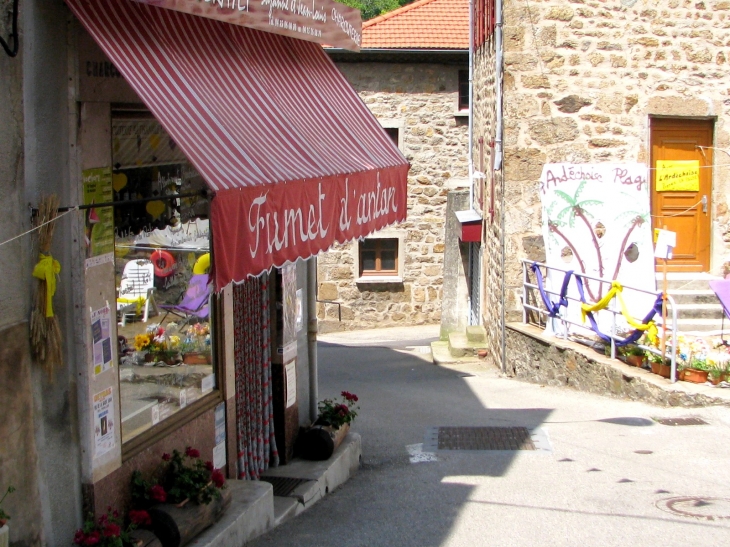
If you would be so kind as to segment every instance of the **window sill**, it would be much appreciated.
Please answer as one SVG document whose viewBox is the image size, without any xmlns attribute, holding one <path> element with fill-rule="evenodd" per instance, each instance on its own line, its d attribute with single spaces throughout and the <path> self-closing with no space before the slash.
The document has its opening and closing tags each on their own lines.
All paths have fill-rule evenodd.
<svg viewBox="0 0 730 547">
<path fill-rule="evenodd" d="M 394 284 L 403 283 L 403 276 L 364 276 L 356 279 L 356 284 Z"/>
<path fill-rule="evenodd" d="M 454 112 L 454 116 L 457 117 L 464 118 L 468 118 L 470 114 L 469 110 L 458 110 Z"/>
</svg>

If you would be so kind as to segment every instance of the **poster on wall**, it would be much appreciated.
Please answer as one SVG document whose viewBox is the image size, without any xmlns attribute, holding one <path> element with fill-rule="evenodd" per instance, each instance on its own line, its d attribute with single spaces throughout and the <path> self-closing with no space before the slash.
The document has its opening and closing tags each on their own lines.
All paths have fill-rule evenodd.
<svg viewBox="0 0 730 547">
<path fill-rule="evenodd" d="M 112 356 L 111 331 L 111 312 L 108 305 L 98 310 L 92 310 L 91 315 L 91 327 L 93 351 L 93 356 L 94 376 L 98 375 L 112 368 L 113 361 Z"/>
<path fill-rule="evenodd" d="M 94 453 L 96 458 L 115 448 L 116 444 L 115 437 L 114 410 L 113 395 L 112 388 L 109 387 L 93 396 L 93 411 L 95 447 Z"/>
<path fill-rule="evenodd" d="M 538 186 L 542 204 L 542 220 L 547 264 L 551 267 L 619 282 L 640 289 L 655 292 L 656 284 L 650 212 L 650 201 L 647 166 L 642 164 L 546 164 Z M 641 319 L 649 312 L 655 300 L 654 296 L 625 289 L 624 296 L 628 310 L 634 318 Z M 612 286 L 587 279 L 584 284 L 586 301 L 591 304 L 600 300 Z M 564 278 L 564 272 L 551 270 L 547 279 L 548 289 L 559 292 Z M 580 324 L 582 320 L 579 304 L 571 300 L 566 316 Z M 611 328 L 610 314 L 602 314 L 599 326 L 605 333 Z M 579 299 L 577 283 L 573 279 L 569 285 L 568 296 Z M 628 327 L 619 316 L 618 326 L 624 330 Z M 556 301 L 558 296 L 552 295 L 551 300 Z"/>
<path fill-rule="evenodd" d="M 113 207 L 92 207 L 85 210 L 85 235 L 87 254 L 87 260 L 96 257 L 109 257 L 113 259 L 114 245 Z M 91 205 L 113 201 L 112 171 L 111 167 L 83 170 L 82 175 L 84 205 Z M 87 267 L 105 261 L 95 260 L 91 264 L 87 263 Z"/>
<path fill-rule="evenodd" d="M 286 392 L 286 408 L 289 408 L 295 404 L 297 399 L 296 367 L 296 359 L 285 366 Z"/>
</svg>

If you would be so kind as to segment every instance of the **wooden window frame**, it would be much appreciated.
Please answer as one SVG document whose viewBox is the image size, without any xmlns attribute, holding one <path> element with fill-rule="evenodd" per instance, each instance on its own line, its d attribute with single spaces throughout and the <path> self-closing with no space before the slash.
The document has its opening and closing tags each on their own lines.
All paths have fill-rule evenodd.
<svg viewBox="0 0 730 547">
<path fill-rule="evenodd" d="M 373 277 L 400 276 L 399 267 L 400 240 L 397 237 L 389 238 L 366 239 L 358 242 L 359 265 L 359 277 L 364 278 Z M 381 268 L 381 264 L 382 242 L 395 242 L 395 269 L 391 270 L 385 270 Z M 376 269 L 372 270 L 366 270 L 363 266 L 362 253 L 364 244 L 374 244 L 376 255 Z"/>
</svg>

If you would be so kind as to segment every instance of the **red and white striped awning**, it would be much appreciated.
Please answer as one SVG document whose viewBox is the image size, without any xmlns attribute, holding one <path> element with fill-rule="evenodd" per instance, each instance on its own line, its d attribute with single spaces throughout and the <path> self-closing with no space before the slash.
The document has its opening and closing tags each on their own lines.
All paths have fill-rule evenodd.
<svg viewBox="0 0 730 547">
<path fill-rule="evenodd" d="M 67 4 L 215 192 L 211 207 L 216 289 L 301 257 L 306 258 L 339 243 L 365 236 L 392 223 L 405 219 L 408 163 L 330 59 L 317 44 L 126 0 L 66 0 Z"/>
</svg>

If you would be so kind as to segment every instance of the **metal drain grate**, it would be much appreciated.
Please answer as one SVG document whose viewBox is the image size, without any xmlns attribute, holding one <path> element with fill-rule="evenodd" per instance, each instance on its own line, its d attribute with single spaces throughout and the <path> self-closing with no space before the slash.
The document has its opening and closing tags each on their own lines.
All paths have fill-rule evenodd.
<svg viewBox="0 0 730 547">
<path fill-rule="evenodd" d="M 273 488 L 273 495 L 284 497 L 289 495 L 300 485 L 309 481 L 306 479 L 284 477 L 262 476 L 259 480 L 272 484 Z"/>
<path fill-rule="evenodd" d="M 438 427 L 437 432 L 437 450 L 536 450 L 530 431 L 524 427 Z"/>
<path fill-rule="evenodd" d="M 709 425 L 705 421 L 700 418 L 696 417 L 686 417 L 684 418 L 655 418 L 655 421 L 662 425 L 673 426 L 682 426 L 705 425 Z"/>
</svg>

